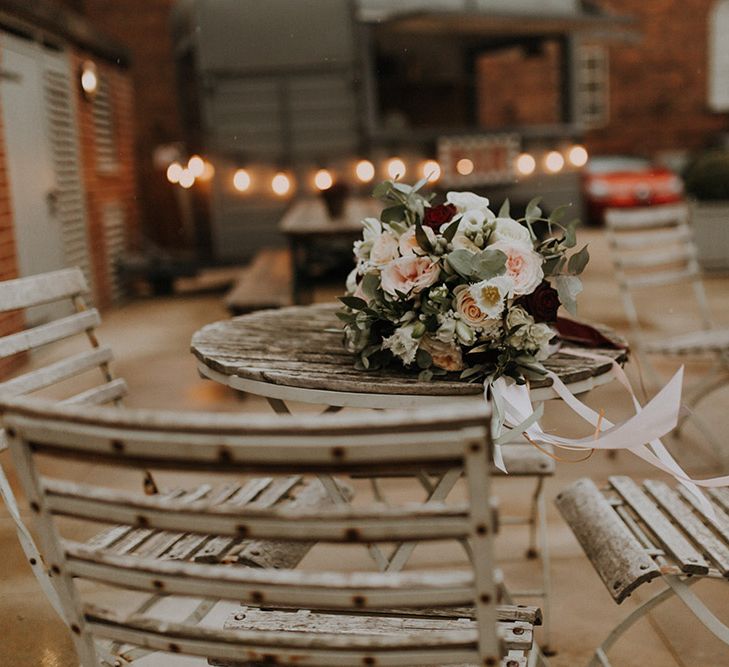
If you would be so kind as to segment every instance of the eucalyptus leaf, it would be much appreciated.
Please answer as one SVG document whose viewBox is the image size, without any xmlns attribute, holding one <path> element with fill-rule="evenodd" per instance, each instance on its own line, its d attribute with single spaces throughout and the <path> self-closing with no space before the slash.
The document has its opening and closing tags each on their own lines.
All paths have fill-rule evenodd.
<svg viewBox="0 0 729 667">
<path fill-rule="evenodd" d="M 382 222 L 386 223 L 402 221 L 405 215 L 405 205 L 399 204 L 397 205 L 385 208 L 381 213 L 380 218 Z"/>
<path fill-rule="evenodd" d="M 548 218 L 548 222 L 553 224 L 558 223 L 564 218 L 568 210 L 571 206 L 571 204 L 567 204 L 559 206 L 553 210 L 550 214 Z"/>
<path fill-rule="evenodd" d="M 473 264 L 474 254 L 465 249 L 457 249 L 448 254 L 446 258 L 448 264 L 453 270 L 466 279 L 470 278 L 473 268 Z"/>
<path fill-rule="evenodd" d="M 565 228 L 564 241 L 563 239 L 562 243 L 566 248 L 570 248 L 575 247 L 576 243 L 576 226 L 580 222 L 576 219 L 569 222 Z"/>
<path fill-rule="evenodd" d="M 569 259 L 567 267 L 569 272 L 574 275 L 578 275 L 583 272 L 589 261 L 590 257 L 587 245 L 585 245 L 580 251 L 572 255 Z"/>
<path fill-rule="evenodd" d="M 431 380 L 433 377 L 433 371 L 429 370 L 430 369 L 425 369 L 420 372 L 418 376 L 418 380 L 422 382 L 426 382 Z"/>
<path fill-rule="evenodd" d="M 562 304 L 571 314 L 576 315 L 577 311 L 576 297 L 583 289 L 580 279 L 575 276 L 567 275 L 558 275 L 555 279 L 555 285 L 558 293 L 559 299 Z"/>
<path fill-rule="evenodd" d="M 472 261 L 472 276 L 480 280 L 486 280 L 502 274 L 505 272 L 507 257 L 505 253 L 500 250 L 489 249 L 487 248 L 476 255 Z"/>
<path fill-rule="evenodd" d="M 367 302 L 363 299 L 353 296 L 340 296 L 339 299 L 343 304 L 350 308 L 354 310 L 362 310 L 367 307 Z"/>
<path fill-rule="evenodd" d="M 425 350 L 419 348 L 416 353 L 416 363 L 420 369 L 427 369 L 432 366 L 433 362 L 431 355 Z"/>
<path fill-rule="evenodd" d="M 380 284 L 380 279 L 375 273 L 368 273 L 363 278 L 360 287 L 363 294 L 370 299 L 374 299 L 376 295 L 376 291 Z"/>
<path fill-rule="evenodd" d="M 459 220 L 452 221 L 444 231 L 442 235 L 448 242 L 452 241 L 458 229 L 460 222 L 460 218 Z"/>
<path fill-rule="evenodd" d="M 337 318 L 347 324 L 352 324 L 355 319 L 355 315 L 347 312 L 337 311 L 335 314 Z"/>
<path fill-rule="evenodd" d="M 426 176 L 422 178 L 413 186 L 412 187 L 411 192 L 413 193 L 417 193 L 429 180 L 429 176 Z"/>
<path fill-rule="evenodd" d="M 498 217 L 502 218 L 506 218 L 510 217 L 510 203 L 508 198 L 506 198 L 503 203 L 499 210 Z"/>
<path fill-rule="evenodd" d="M 542 197 L 538 196 L 529 201 L 526 208 L 525 218 L 528 224 L 530 224 L 541 218 L 542 212 L 538 205 L 541 201 Z"/>
<path fill-rule="evenodd" d="M 373 192 L 373 197 L 379 199 L 385 198 L 389 193 L 391 189 L 392 185 L 392 181 L 384 181 L 379 183 L 374 187 Z"/>
<path fill-rule="evenodd" d="M 417 242 L 421 249 L 428 253 L 432 253 L 434 249 L 431 242 L 421 224 L 418 221 L 415 226 L 415 234 Z"/>
<path fill-rule="evenodd" d="M 392 182 L 392 188 L 404 194 L 409 195 L 413 190 L 412 186 L 399 181 Z"/>
</svg>

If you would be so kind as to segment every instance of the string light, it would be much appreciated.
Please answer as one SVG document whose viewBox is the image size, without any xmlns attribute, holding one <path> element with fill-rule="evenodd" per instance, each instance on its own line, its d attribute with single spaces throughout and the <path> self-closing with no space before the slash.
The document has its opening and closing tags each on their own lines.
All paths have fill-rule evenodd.
<svg viewBox="0 0 729 667">
<path fill-rule="evenodd" d="M 243 169 L 238 169 L 235 173 L 233 179 L 233 184 L 236 190 L 240 192 L 244 192 L 248 190 L 251 184 L 251 178 L 247 170 Z"/>
<path fill-rule="evenodd" d="M 587 163 L 588 159 L 588 152 L 583 146 L 579 145 L 575 145 L 570 148 L 568 155 L 568 159 L 571 164 L 576 167 L 582 167 Z"/>
<path fill-rule="evenodd" d="M 404 177 L 406 172 L 406 168 L 405 164 L 402 159 L 396 157 L 390 159 L 387 164 L 386 170 L 390 178 L 395 179 Z"/>
<path fill-rule="evenodd" d="M 204 167 L 203 172 L 199 178 L 204 181 L 208 181 L 213 178 L 215 173 L 215 169 L 213 165 L 205 159 L 204 163 Z"/>
<path fill-rule="evenodd" d="M 180 177 L 182 175 L 183 169 L 181 165 L 177 162 L 172 162 L 167 168 L 166 172 L 166 176 L 169 182 L 174 184 L 179 183 Z"/>
<path fill-rule="evenodd" d="M 96 65 L 91 61 L 85 61 L 81 67 L 81 73 L 80 82 L 82 90 L 87 99 L 93 98 L 97 94 L 99 82 Z"/>
<path fill-rule="evenodd" d="M 536 170 L 536 160 L 531 154 L 523 153 L 517 157 L 516 166 L 517 170 L 521 175 L 526 176 L 530 175 Z"/>
<path fill-rule="evenodd" d="M 474 165 L 473 161 L 467 158 L 461 158 L 456 164 L 456 169 L 459 174 L 463 176 L 470 175 L 474 170 Z"/>
<path fill-rule="evenodd" d="M 195 178 L 201 177 L 205 170 L 205 163 L 202 158 L 198 155 L 192 155 L 188 161 L 187 168 L 193 176 Z"/>
<path fill-rule="evenodd" d="M 271 182 L 271 187 L 274 193 L 279 196 L 284 196 L 289 193 L 291 186 L 291 182 L 288 176 L 282 172 L 278 172 L 273 178 Z"/>
<path fill-rule="evenodd" d="M 438 162 L 434 160 L 426 160 L 422 165 L 421 169 L 421 173 L 423 178 L 427 178 L 429 182 L 435 182 L 440 178 L 441 174 L 441 168 Z"/>
<path fill-rule="evenodd" d="M 189 169 L 183 169 L 180 175 L 179 180 L 179 185 L 188 190 L 193 185 L 195 181 L 195 177 Z"/>
<path fill-rule="evenodd" d="M 364 159 L 357 163 L 355 171 L 357 177 L 361 182 L 366 183 L 372 181 L 375 175 L 375 169 L 373 163 L 368 160 Z"/>
<path fill-rule="evenodd" d="M 564 166 L 564 159 L 561 153 L 557 151 L 550 151 L 547 155 L 545 159 L 545 165 L 546 169 L 552 173 L 556 173 L 560 171 Z"/>
<path fill-rule="evenodd" d="M 315 175 L 314 179 L 314 183 L 317 189 L 322 190 L 326 190 L 332 187 L 333 183 L 333 179 L 331 173 L 326 169 L 319 169 Z"/>
</svg>

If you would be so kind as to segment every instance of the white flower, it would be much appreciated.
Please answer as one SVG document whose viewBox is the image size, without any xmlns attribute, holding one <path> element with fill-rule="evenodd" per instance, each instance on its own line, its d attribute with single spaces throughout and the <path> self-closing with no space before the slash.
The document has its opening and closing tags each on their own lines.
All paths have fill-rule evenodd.
<svg viewBox="0 0 729 667">
<path fill-rule="evenodd" d="M 455 205 L 459 212 L 469 211 L 474 209 L 487 211 L 489 204 L 489 200 L 474 193 L 470 192 L 447 192 L 446 199 L 448 203 Z"/>
<path fill-rule="evenodd" d="M 420 340 L 413 337 L 414 324 L 408 324 L 397 329 L 393 335 L 383 339 L 382 344 L 382 349 L 388 349 L 406 365 L 414 363 Z"/>
<path fill-rule="evenodd" d="M 458 230 L 464 232 L 471 230 L 476 231 L 474 232 L 482 231 L 484 224 L 486 221 L 486 215 L 484 211 L 480 210 L 470 210 L 463 213 L 459 223 Z"/>
<path fill-rule="evenodd" d="M 398 257 L 398 242 L 394 235 L 389 231 L 385 231 L 378 236 L 374 241 L 370 253 L 370 262 L 374 265 L 380 267 L 385 265 Z"/>
<path fill-rule="evenodd" d="M 496 218 L 494 231 L 491 237 L 492 242 L 504 241 L 521 244 L 533 250 L 533 243 L 529 229 L 515 220 L 508 218 Z"/>
<path fill-rule="evenodd" d="M 505 304 L 505 300 L 512 295 L 514 285 L 513 281 L 508 275 L 503 275 L 491 278 L 472 285 L 469 289 L 469 291 L 479 309 L 490 319 L 499 318 L 504 310 Z"/>
<path fill-rule="evenodd" d="M 357 279 L 358 271 L 355 267 L 348 275 L 346 279 L 345 285 L 347 293 L 353 294 L 357 288 Z"/>
<path fill-rule="evenodd" d="M 515 348 L 536 354 L 537 360 L 545 360 L 552 352 L 550 342 L 555 336 L 555 332 L 545 323 L 535 323 L 533 318 L 521 307 L 515 306 L 508 312 L 506 319 L 506 324 L 508 329 L 521 325 L 519 329 L 509 336 L 508 341 Z"/>
<path fill-rule="evenodd" d="M 372 243 L 379 237 L 383 230 L 381 222 L 377 218 L 371 217 L 367 217 L 362 220 L 363 230 L 363 239 L 365 243 Z"/>
<path fill-rule="evenodd" d="M 448 343 L 453 342 L 456 335 L 456 321 L 453 316 L 454 312 L 449 310 L 447 313 L 438 315 L 438 321 L 441 323 L 434 336 L 437 340 Z"/>
<path fill-rule="evenodd" d="M 399 249 L 400 253 L 403 257 L 415 254 L 424 256 L 425 252 L 420 246 L 417 240 L 415 226 L 401 235 L 399 241 Z M 431 229 L 423 226 L 423 230 L 432 244 L 435 245 L 436 241 L 436 237 L 435 232 Z"/>
<path fill-rule="evenodd" d="M 544 276 L 542 267 L 543 259 L 542 255 L 533 250 L 531 246 L 527 246 L 511 241 L 499 241 L 489 246 L 489 249 L 498 250 L 506 254 L 506 273 L 513 281 L 513 295 L 531 294 L 542 281 Z"/>
</svg>

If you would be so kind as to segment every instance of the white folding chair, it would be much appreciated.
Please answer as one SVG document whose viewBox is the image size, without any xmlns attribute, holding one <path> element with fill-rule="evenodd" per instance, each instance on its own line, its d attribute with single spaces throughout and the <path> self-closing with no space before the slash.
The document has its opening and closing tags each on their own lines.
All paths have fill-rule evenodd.
<svg viewBox="0 0 729 667">
<path fill-rule="evenodd" d="M 701 357 L 713 360 L 712 370 L 686 390 L 684 404 L 686 409 L 675 432 L 678 436 L 687 418 L 692 417 L 697 427 L 712 444 L 723 461 L 729 460 L 729 451 L 694 411 L 699 403 L 715 391 L 729 384 L 729 328 L 718 328 L 714 323 L 703 284 L 689 221 L 688 207 L 683 204 L 630 209 L 609 209 L 604 217 L 623 304 L 633 335 L 632 342 L 654 384 L 659 384 L 659 375 L 651 361 L 650 356 L 673 356 L 687 359 Z M 676 308 L 693 310 L 696 317 L 691 320 L 696 324 L 688 331 L 670 333 L 659 328 L 668 320 L 668 311 L 652 312 L 646 299 L 651 291 L 664 286 L 674 287 Z M 645 330 L 647 321 L 660 331 L 652 335 Z M 640 309 L 635 300 L 638 296 L 644 296 Z M 687 288 L 688 298 L 681 298 L 682 291 Z"/>
<path fill-rule="evenodd" d="M 498 607 L 499 590 L 491 548 L 497 522 L 489 491 L 491 456 L 487 406 L 471 404 L 424 411 L 290 417 L 237 416 L 105 409 L 62 405 L 22 397 L 0 399 L 12 454 L 36 524 L 45 555 L 55 577 L 82 667 L 98 667 L 108 655 L 97 640 L 135 645 L 162 652 L 206 657 L 211 664 L 294 663 L 301 665 L 527 665 L 536 611 L 521 607 Z M 88 524 L 122 524 L 138 531 L 152 530 L 189 542 L 211 533 L 234 540 L 258 540 L 276 544 L 320 542 L 338 544 L 448 540 L 468 541 L 473 557 L 459 569 L 444 563 L 432 570 L 403 572 L 337 571 L 327 565 L 301 571 L 219 567 L 203 563 L 112 553 L 77 540 L 82 527 Z M 249 473 L 319 477 L 365 471 L 399 472 L 448 467 L 463 469 L 468 500 L 458 504 L 424 502 L 387 507 L 379 503 L 311 508 L 239 506 L 202 499 L 186 501 L 125 490 L 120 482 L 125 470 L 152 470 L 210 476 Z M 178 598 L 228 599 L 246 605 L 220 629 L 156 617 L 153 606 L 142 613 L 122 614 L 123 599 L 139 592 Z M 88 604 L 95 590 L 88 581 L 101 585 L 115 590 L 111 612 Z M 71 481 L 73 465 L 98 465 L 90 484 Z M 346 557 L 335 559 L 347 569 Z"/>
</svg>

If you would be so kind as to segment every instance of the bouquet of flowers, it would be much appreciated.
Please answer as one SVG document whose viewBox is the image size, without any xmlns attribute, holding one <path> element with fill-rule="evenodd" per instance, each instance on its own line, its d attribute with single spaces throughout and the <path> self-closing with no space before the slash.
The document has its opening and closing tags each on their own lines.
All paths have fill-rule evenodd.
<svg viewBox="0 0 729 667">
<path fill-rule="evenodd" d="M 462 379 L 493 381 L 503 375 L 521 382 L 545 372 L 541 362 L 556 350 L 559 342 L 553 325 L 560 304 L 574 314 L 576 297 L 582 288 L 579 276 L 589 260 L 587 246 L 567 257 L 576 244 L 576 220 L 563 224 L 568 207 L 560 207 L 544 218 L 537 197 L 528 204 L 524 218 L 512 219 L 508 199 L 495 214 L 486 198 L 470 192 L 448 192 L 444 203 L 437 204 L 419 192 L 426 182 L 425 178 L 414 186 L 388 180 L 376 187 L 374 195 L 386 204 L 379 219 L 367 217 L 363 222 L 363 237 L 354 244 L 356 266 L 347 280 L 347 295 L 340 298 L 345 307 L 337 314 L 344 323 L 345 347 L 357 356 L 356 368 L 373 370 L 395 364 L 419 370 L 421 379 L 458 371 Z"/>
</svg>

